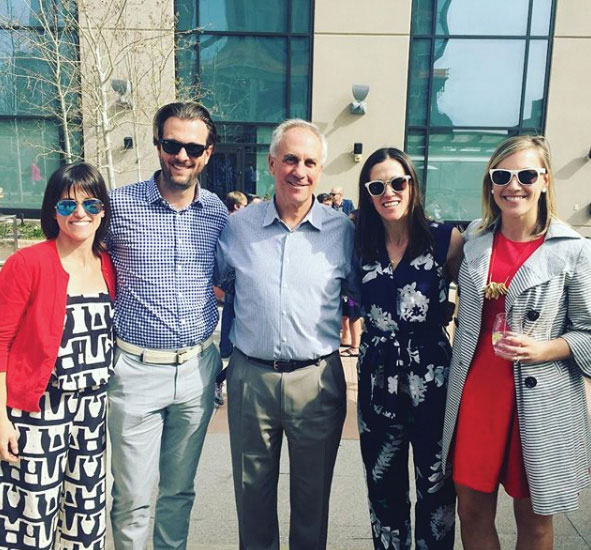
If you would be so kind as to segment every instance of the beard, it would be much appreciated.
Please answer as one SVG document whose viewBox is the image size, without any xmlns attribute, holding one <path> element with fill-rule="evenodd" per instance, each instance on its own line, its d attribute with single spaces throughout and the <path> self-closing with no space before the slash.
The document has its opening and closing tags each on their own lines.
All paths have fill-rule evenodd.
<svg viewBox="0 0 591 550">
<path fill-rule="evenodd" d="M 198 173 L 191 173 L 184 177 L 173 177 L 166 163 L 161 162 L 161 168 L 162 182 L 168 187 L 172 189 L 183 190 L 189 189 L 198 185 Z"/>
</svg>

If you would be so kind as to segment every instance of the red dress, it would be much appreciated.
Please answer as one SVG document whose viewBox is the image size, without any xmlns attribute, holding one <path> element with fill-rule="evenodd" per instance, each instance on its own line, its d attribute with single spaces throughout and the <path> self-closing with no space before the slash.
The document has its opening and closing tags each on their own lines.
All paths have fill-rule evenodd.
<svg viewBox="0 0 591 550">
<path fill-rule="evenodd" d="M 530 495 L 523 460 L 516 407 L 515 389 L 512 362 L 495 356 L 492 345 L 492 329 L 496 314 L 505 311 L 505 295 L 497 299 L 484 299 L 480 336 L 466 380 L 462 394 L 455 437 L 453 461 L 453 481 L 478 491 L 489 493 L 495 491 L 499 483 L 503 484 L 507 493 L 514 498 L 525 498 Z M 488 279 L 497 282 L 505 281 L 507 288 L 518 269 L 533 252 L 542 244 L 544 237 L 532 241 L 520 242 L 511 241 L 498 232 L 494 237 L 491 265 Z"/>
</svg>

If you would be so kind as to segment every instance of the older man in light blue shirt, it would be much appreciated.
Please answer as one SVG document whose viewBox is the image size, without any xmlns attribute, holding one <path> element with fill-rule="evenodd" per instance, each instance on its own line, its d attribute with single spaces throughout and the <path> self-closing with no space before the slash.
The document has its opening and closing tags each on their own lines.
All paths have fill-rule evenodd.
<svg viewBox="0 0 591 550">
<path fill-rule="evenodd" d="M 250 206 L 232 216 L 218 243 L 217 262 L 221 277 L 234 269 L 236 277 L 235 322 L 231 336 L 235 347 L 228 370 L 228 411 L 241 550 L 278 550 L 277 487 L 282 436 L 287 436 L 290 458 L 291 550 L 320 550 L 326 547 L 329 499 L 333 470 L 345 415 L 345 380 L 338 351 L 342 293 L 352 282 L 351 259 L 353 247 L 353 224 L 345 217 L 316 203 L 313 193 L 326 159 L 326 142 L 316 126 L 298 119 L 284 122 L 274 131 L 268 161 L 276 185 L 274 200 Z"/>
</svg>

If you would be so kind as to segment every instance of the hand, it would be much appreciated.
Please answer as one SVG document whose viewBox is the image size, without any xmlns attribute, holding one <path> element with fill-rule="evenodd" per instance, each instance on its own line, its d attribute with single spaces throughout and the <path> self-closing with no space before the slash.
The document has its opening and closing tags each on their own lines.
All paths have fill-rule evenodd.
<svg viewBox="0 0 591 550">
<path fill-rule="evenodd" d="M 5 460 L 14 463 L 19 462 L 18 433 L 11 422 L 6 418 L 3 419 L 0 419 L 0 460 Z"/>
<path fill-rule="evenodd" d="M 538 363 L 546 360 L 546 347 L 548 343 L 543 341 L 538 341 L 527 335 L 515 333 L 511 333 L 506 335 L 497 342 L 494 349 L 497 356 L 510 361 L 518 361 L 522 364 Z"/>
</svg>

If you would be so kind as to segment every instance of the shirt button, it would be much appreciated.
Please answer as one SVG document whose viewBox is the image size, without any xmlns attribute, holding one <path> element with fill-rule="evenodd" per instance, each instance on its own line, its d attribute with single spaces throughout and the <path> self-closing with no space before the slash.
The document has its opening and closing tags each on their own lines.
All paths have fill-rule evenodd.
<svg viewBox="0 0 591 550">
<path fill-rule="evenodd" d="M 178 297 L 181 298 L 183 297 L 183 293 L 182 292 L 178 292 Z"/>
<path fill-rule="evenodd" d="M 532 388 L 536 387 L 537 383 L 537 379 L 534 377 L 529 376 L 531 377 L 525 377 L 525 383 L 526 387 L 531 388 Z"/>
<path fill-rule="evenodd" d="M 286 336 L 285 338 L 284 336 L 282 339 L 282 342 L 286 342 L 287 340 Z"/>
<path fill-rule="evenodd" d="M 182 239 L 178 239 L 178 243 L 179 245 L 183 244 L 183 240 Z"/>
<path fill-rule="evenodd" d="M 286 315 L 286 311 L 282 311 L 282 315 L 286 316 L 284 315 Z"/>
<path fill-rule="evenodd" d="M 186 321 L 183 319 L 181 319 L 180 322 L 181 325 L 185 325 Z"/>
</svg>

